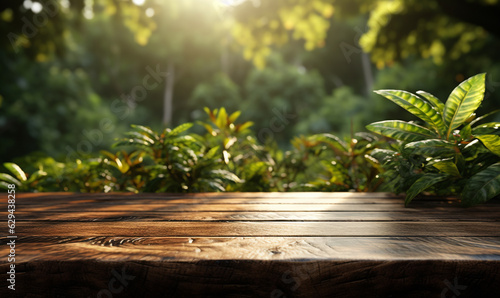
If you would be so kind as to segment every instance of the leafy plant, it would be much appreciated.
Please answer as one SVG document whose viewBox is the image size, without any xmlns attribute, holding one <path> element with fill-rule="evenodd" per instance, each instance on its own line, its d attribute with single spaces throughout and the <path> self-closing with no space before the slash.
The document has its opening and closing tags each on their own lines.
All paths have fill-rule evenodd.
<svg viewBox="0 0 500 298">
<path fill-rule="evenodd" d="M 310 136 L 302 140 L 301 145 L 312 149 L 311 153 L 317 157 L 315 163 L 320 163 L 323 167 L 323 175 L 316 175 L 315 179 L 307 183 L 310 190 L 333 191 L 342 191 L 353 190 L 363 192 L 375 191 L 383 184 L 383 178 L 381 174 L 383 170 L 378 161 L 369 155 L 375 148 L 383 148 L 384 144 L 383 140 L 377 136 L 369 133 L 362 133 L 360 132 L 345 140 L 331 134 L 319 134 Z"/>
<path fill-rule="evenodd" d="M 184 134 L 188 129 L 192 127 L 192 123 L 184 123 L 172 129 L 167 128 L 160 135 L 148 127 L 136 125 L 132 126 L 134 130 L 127 133 L 128 137 L 118 142 L 114 146 L 123 146 L 127 145 L 146 152 L 144 169 L 149 177 L 140 181 L 148 181 L 141 190 L 148 192 L 160 191 L 165 192 L 189 192 L 212 191 L 224 191 L 228 183 L 236 183 L 240 181 L 236 175 L 222 168 L 221 156 L 217 156 L 218 147 L 208 148 L 204 145 L 201 137 L 194 134 Z M 119 166 L 115 158 L 116 167 L 123 173 L 127 173 L 129 169 L 125 166 Z"/>
<path fill-rule="evenodd" d="M 0 173 L 0 188 L 4 189 L 8 189 L 8 184 L 15 184 L 19 191 L 27 191 L 34 188 L 36 184 L 48 174 L 41 168 L 30 175 L 26 175 L 26 173 L 17 164 L 8 162 L 3 164 L 4 167 L 12 173 L 10 174 Z"/>
<path fill-rule="evenodd" d="M 500 122 L 491 122 L 478 125 L 479 122 L 499 111 L 494 111 L 478 118 L 475 113 L 483 100 L 485 88 L 485 73 L 472 77 L 459 84 L 452 92 L 444 104 L 432 94 L 419 90 L 416 95 L 409 92 L 397 90 L 380 90 L 375 92 L 385 97 L 419 118 L 424 124 L 394 120 L 375 122 L 366 127 L 371 131 L 399 141 L 392 149 L 375 150 L 371 155 L 382 162 L 395 181 L 393 190 L 406 192 L 405 204 L 408 205 L 417 195 L 426 190 L 432 190 L 437 194 L 460 194 L 462 205 L 469 206 L 484 202 L 500 194 L 500 137 Z"/>
<path fill-rule="evenodd" d="M 128 190 L 126 191 L 138 192 L 143 188 L 148 181 L 148 172 L 143 163 L 143 158 L 146 154 L 146 152 L 141 150 L 134 150 L 128 153 L 124 150 L 119 151 L 115 154 L 108 151 L 103 150 L 99 152 L 107 158 L 103 158 L 103 163 L 109 165 L 111 174 L 106 176 L 111 183 L 110 188 L 114 186 L 114 190 L 119 191 Z"/>
</svg>

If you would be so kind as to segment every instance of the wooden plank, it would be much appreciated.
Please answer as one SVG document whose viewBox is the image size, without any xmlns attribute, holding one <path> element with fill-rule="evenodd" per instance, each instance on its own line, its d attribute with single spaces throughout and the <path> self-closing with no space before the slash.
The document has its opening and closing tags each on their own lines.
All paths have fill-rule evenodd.
<svg viewBox="0 0 500 298">
<path fill-rule="evenodd" d="M 54 211 L 72 211 L 76 210 L 83 211 L 104 212 L 115 211 L 132 212 L 142 211 L 201 212 L 209 211 L 216 212 L 224 211 L 243 212 L 249 211 L 272 212 L 281 211 L 294 212 L 302 212 L 307 211 L 311 212 L 334 211 L 350 211 L 365 212 L 382 211 L 386 212 L 395 211 L 401 211 L 426 212 L 430 210 L 440 211 L 451 210 L 463 210 L 461 206 L 443 204 L 435 205 L 424 204 L 420 205 L 415 205 L 405 208 L 402 203 L 382 204 L 221 204 L 217 203 L 211 204 L 143 204 L 138 202 L 127 204 L 100 204 L 96 203 L 80 204 L 58 204 L 50 206 L 44 205 L 19 205 L 15 210 L 27 212 Z M 498 206 L 484 205 L 474 207 L 468 210 L 488 211 L 497 211 Z"/>
<path fill-rule="evenodd" d="M 401 260 L 500 260 L 500 237 L 309 237 L 305 238 L 297 237 L 130 237 L 108 236 L 76 237 L 52 236 L 31 236 L 17 238 L 22 252 L 16 258 L 18 263 L 30 262 L 38 260 L 48 261 L 52 260 L 125 261 L 159 261 L 169 259 L 177 261 L 210 260 L 331 260 L 384 260 L 388 261 Z M 0 251 L 2 255 L 8 255 L 8 246 L 1 246 Z M 7 262 L 4 258 L 0 262 Z"/>
<path fill-rule="evenodd" d="M 376 212 L 338 212 L 334 211 L 314 212 L 255 212 L 233 212 L 229 211 L 223 212 L 172 212 L 138 211 L 131 213 L 127 211 L 104 211 L 100 212 L 78 211 L 63 211 L 57 212 L 45 211 L 33 212 L 17 211 L 16 213 L 18 222 L 27 221 L 72 221 L 76 222 L 117 221 L 127 222 L 144 221 L 229 221 L 298 221 L 302 222 L 333 221 L 407 221 L 411 222 L 418 221 L 473 221 L 477 222 L 492 221 L 500 221 L 499 214 L 486 209 L 481 211 L 465 209 L 457 209 L 449 212 L 429 210 L 424 212 L 404 211 Z"/>
<path fill-rule="evenodd" d="M 241 236 L 245 237 L 274 236 L 290 236 L 301 237 L 324 236 L 332 237 L 339 236 L 365 237 L 370 236 L 483 236 L 500 236 L 500 222 L 399 222 L 395 221 L 387 222 L 269 222 L 132 222 L 88 222 L 84 224 L 76 222 L 61 222 L 57 223 L 33 221 L 29 222 L 21 222 L 16 225 L 16 231 L 19 236 L 118 236 L 140 237 L 155 236 L 199 237 L 220 236 L 224 237 Z"/>
<path fill-rule="evenodd" d="M 124 204 L 133 203 L 156 204 L 210 204 L 214 203 L 223 204 L 343 204 L 374 204 L 395 203 L 404 202 L 403 196 L 396 196 L 382 193 L 382 195 L 343 193 L 331 193 L 339 195 L 332 195 L 318 196 L 317 193 L 306 193 L 307 195 L 299 195 L 302 193 L 276 193 L 272 196 L 254 197 L 249 197 L 247 193 L 232 193 L 229 195 L 226 193 L 207 195 L 194 194 L 193 196 L 181 195 L 169 196 L 158 194 L 136 194 L 132 195 L 126 194 L 122 195 L 112 194 L 77 194 L 69 196 L 65 193 L 52 193 L 51 195 L 27 194 L 18 194 L 18 199 L 17 204 L 22 205 L 35 205 L 39 204 L 48 205 L 65 203 L 67 204 L 92 203 L 107 204 Z M 429 197 L 422 201 L 427 202 L 437 202 L 441 204 L 453 202 L 458 202 L 455 197 L 441 198 Z M 415 200 L 417 205 L 419 200 Z"/>
<path fill-rule="evenodd" d="M 81 198 L 114 198 L 118 199 L 129 198 L 170 198 L 174 199 L 179 198 L 250 198 L 254 199 L 277 198 L 316 198 L 320 199 L 335 198 L 388 198 L 399 197 L 391 193 L 383 192 L 370 193 L 350 192 L 280 192 L 232 192 L 192 193 L 122 193 L 118 192 L 108 193 L 80 193 L 58 192 L 44 192 L 42 193 L 17 193 L 16 196 L 20 198 L 35 198 L 39 199 L 44 198 L 56 198 L 54 197 L 69 198 L 72 200 L 77 200 Z"/>
<path fill-rule="evenodd" d="M 32 205 L 37 206 L 44 205 L 67 204 L 99 204 L 99 205 L 140 203 L 145 204 L 391 204 L 403 202 L 404 200 L 398 197 L 390 198 L 211 198 L 158 198 L 128 197 L 124 198 L 104 197 L 90 197 L 77 199 L 69 199 L 65 197 L 45 197 L 41 198 L 20 199 L 17 205 Z M 452 201 L 438 200 L 440 201 L 426 201 L 432 204 L 445 204 Z"/>
<path fill-rule="evenodd" d="M 340 204 L 344 203 L 353 204 L 378 204 L 404 202 L 404 198 L 400 197 L 318 197 L 271 197 L 267 198 L 239 197 L 172 197 L 146 196 L 138 195 L 134 197 L 128 196 L 119 197 L 113 196 L 101 196 L 92 195 L 90 196 L 71 198 L 66 196 L 26 197 L 22 196 L 16 202 L 21 205 L 42 204 L 50 205 L 55 204 L 76 204 L 80 203 L 119 204 L 126 204 L 130 202 L 134 202 L 158 204 L 158 203 L 167 204 L 209 204 L 213 203 L 234 204 Z M 427 199 L 423 201 L 433 203 L 438 201 L 440 204 L 452 202 L 457 202 L 456 198 L 440 199 Z M 422 201 L 416 200 L 417 204 Z"/>
</svg>

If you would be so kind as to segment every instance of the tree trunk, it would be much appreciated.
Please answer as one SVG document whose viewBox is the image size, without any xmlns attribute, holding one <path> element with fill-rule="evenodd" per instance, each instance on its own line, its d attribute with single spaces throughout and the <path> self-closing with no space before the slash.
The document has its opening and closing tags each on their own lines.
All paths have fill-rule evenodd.
<svg viewBox="0 0 500 298">
<path fill-rule="evenodd" d="M 175 80 L 175 67 L 173 61 L 168 63 L 167 73 L 166 84 L 164 96 L 163 119 L 162 123 L 166 126 L 172 124 L 173 104 L 173 96 Z"/>
<path fill-rule="evenodd" d="M 361 53 L 363 71 L 365 83 L 365 91 L 367 96 L 371 95 L 373 83 L 373 76 L 369 57 L 367 53 L 363 52 Z"/>
</svg>

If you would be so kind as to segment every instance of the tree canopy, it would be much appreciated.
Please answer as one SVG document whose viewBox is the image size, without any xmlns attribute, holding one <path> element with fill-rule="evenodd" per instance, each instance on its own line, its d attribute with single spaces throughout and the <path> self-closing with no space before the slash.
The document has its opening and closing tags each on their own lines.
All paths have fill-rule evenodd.
<svg viewBox="0 0 500 298">
<path fill-rule="evenodd" d="M 173 1 L 145 0 L 25 0 L 0 2 L 0 63 L 4 71 L 0 73 L 0 132 L 3 142 L 0 152 L 0 159 L 11 159 L 34 151 L 51 152 L 65 156 L 72 151 L 93 152 L 106 147 L 132 123 L 148 125 L 158 129 L 188 121 L 200 121 L 205 115 L 202 108 L 226 106 L 230 110 L 243 110 L 242 119 L 255 121 L 255 131 L 265 137 L 269 136 L 281 146 L 289 146 L 290 137 L 299 134 L 330 132 L 350 133 L 352 127 L 362 128 L 366 122 L 399 114 L 399 110 L 374 97 L 370 91 L 377 88 L 424 89 L 441 96 L 458 83 L 476 73 L 487 72 L 486 84 L 487 96 L 498 99 L 495 90 L 500 87 L 499 28 L 496 24 L 500 3 L 496 0 L 392 0 L 195 0 Z M 273 130 L 282 114 L 289 115 L 282 128 Z M 493 108 L 489 100 L 483 108 Z"/>
</svg>

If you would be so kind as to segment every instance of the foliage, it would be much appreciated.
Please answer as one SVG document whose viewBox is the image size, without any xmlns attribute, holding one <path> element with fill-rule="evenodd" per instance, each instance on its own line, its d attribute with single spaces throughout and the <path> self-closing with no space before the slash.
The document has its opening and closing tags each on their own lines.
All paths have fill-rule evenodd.
<svg viewBox="0 0 500 298">
<path fill-rule="evenodd" d="M 224 106 L 228 109 L 235 110 L 242 104 L 242 99 L 240 93 L 239 86 L 232 81 L 227 74 L 222 73 L 218 73 L 208 82 L 197 85 L 193 92 L 189 101 L 193 106 L 206 107 L 213 109 L 220 106 Z"/>
<path fill-rule="evenodd" d="M 475 112 L 483 100 L 485 88 L 485 74 L 478 74 L 461 83 L 453 90 L 444 104 L 432 94 L 419 90 L 416 95 L 409 92 L 396 90 L 381 90 L 375 91 L 422 120 L 423 124 L 394 120 L 376 122 L 367 126 L 368 130 L 399 141 L 392 150 L 374 150 L 372 155 L 385 165 L 395 182 L 394 188 L 397 192 L 405 191 L 407 195 L 404 203 L 408 204 L 420 193 L 428 189 L 438 194 L 460 194 L 462 203 L 468 206 L 487 201 L 500 193 L 500 176 L 498 170 L 500 163 L 500 136 L 499 132 L 500 122 L 478 123 L 498 110 L 477 118 Z"/>
<path fill-rule="evenodd" d="M 263 1 L 256 5 L 250 1 L 245 2 L 237 8 L 235 15 L 237 20 L 232 29 L 232 33 L 236 41 L 244 47 L 244 57 L 248 60 L 252 60 L 258 68 L 263 68 L 266 61 L 266 56 L 270 55 L 271 50 L 270 46 L 274 44 L 278 45 L 282 45 L 289 40 L 288 32 L 293 32 L 292 38 L 296 40 L 300 39 L 305 41 L 304 47 L 308 50 L 323 46 L 326 32 L 330 25 L 328 20 L 334 12 L 334 8 L 330 1 L 314 0 L 315 1 L 292 0 L 282 0 L 278 1 Z"/>
<path fill-rule="evenodd" d="M 13 163 L 3 163 L 4 167 L 9 170 L 11 174 L 4 173 L 0 173 L 0 188 L 7 190 L 9 184 L 15 184 L 19 191 L 27 191 L 34 188 L 39 181 L 39 180 L 43 178 L 47 173 L 40 169 L 30 175 L 26 175 L 26 174 L 17 164 Z"/>
<path fill-rule="evenodd" d="M 244 116 L 254 122 L 258 139 L 262 141 L 269 139 L 275 140 L 281 146 L 288 143 L 293 135 L 311 133 L 298 123 L 305 120 L 322 108 L 321 102 L 324 97 L 323 80 L 316 71 L 309 71 L 300 67 L 286 64 L 282 57 L 273 54 L 268 61 L 268 67 L 262 70 L 255 69 L 250 72 L 245 83 L 245 96 L 241 109 L 245 111 Z"/>
<path fill-rule="evenodd" d="M 330 134 L 319 134 L 300 139 L 296 138 L 294 141 L 294 146 L 302 146 L 309 149 L 309 154 L 314 156 L 313 163 L 322 165 L 321 169 L 314 169 L 318 174 L 311 180 L 302 186 L 306 190 L 323 191 L 343 191 L 352 190 L 360 192 L 372 192 L 377 190 L 383 182 L 382 169 L 378 161 L 371 157 L 370 153 L 375 149 L 385 148 L 385 141 L 377 136 L 369 133 L 356 133 L 351 137 L 344 140 Z"/>
<path fill-rule="evenodd" d="M 374 1 L 366 33 L 362 36 L 360 43 L 366 51 L 372 53 L 372 60 L 377 62 L 377 66 L 381 67 L 416 54 L 426 58 L 431 57 L 436 64 L 442 64 L 446 56 L 456 60 L 474 49 L 488 43 L 488 32 L 498 36 L 498 30 L 493 24 L 485 20 L 493 17 L 492 12 L 497 10 L 500 4 L 497 0 L 489 1 L 470 1 L 464 0 L 454 1 L 444 0 L 436 1 L 399 0 L 395 1 Z"/>
<path fill-rule="evenodd" d="M 115 144 L 115 146 L 131 146 L 145 150 L 150 161 L 150 165 L 146 167 L 150 179 L 145 181 L 145 191 L 177 192 L 224 191 L 226 182 L 239 183 L 238 177 L 230 172 L 221 168 L 220 159 L 216 157 L 218 147 L 207 149 L 196 135 L 182 134 L 191 127 L 192 123 L 186 123 L 171 129 L 165 129 L 160 135 L 148 127 L 142 126 L 133 126 L 134 130 L 128 133 L 128 137 Z M 131 177 L 142 177 L 132 173 Z M 132 168 L 128 168 L 126 172 Z"/>
<path fill-rule="evenodd" d="M 63 163 L 42 155 L 34 154 L 19 160 L 30 171 L 39 170 L 28 176 L 16 165 L 8 163 L 4 166 L 15 175 L 1 174 L 2 184 L 14 183 L 23 191 L 54 191 L 99 192 L 121 191 L 134 192 L 195 192 L 218 191 L 273 191 L 322 190 L 339 191 L 344 190 L 375 191 L 383 181 L 379 165 L 368 154 L 375 148 L 384 148 L 383 140 L 367 133 L 359 133 L 347 143 L 332 134 L 320 134 L 307 137 L 297 137 L 292 140 L 293 149 L 282 151 L 274 141 L 261 145 L 250 129 L 253 122 L 239 122 L 241 112 L 227 113 L 225 108 L 213 109 L 205 108 L 208 120 L 198 122 L 206 131 L 205 135 L 187 132 L 194 124 L 186 123 L 172 129 L 166 128 L 160 134 L 149 127 L 136 125 L 113 145 L 118 151 L 101 150 L 99 156 L 89 156 L 74 160 L 68 159 Z"/>
</svg>

